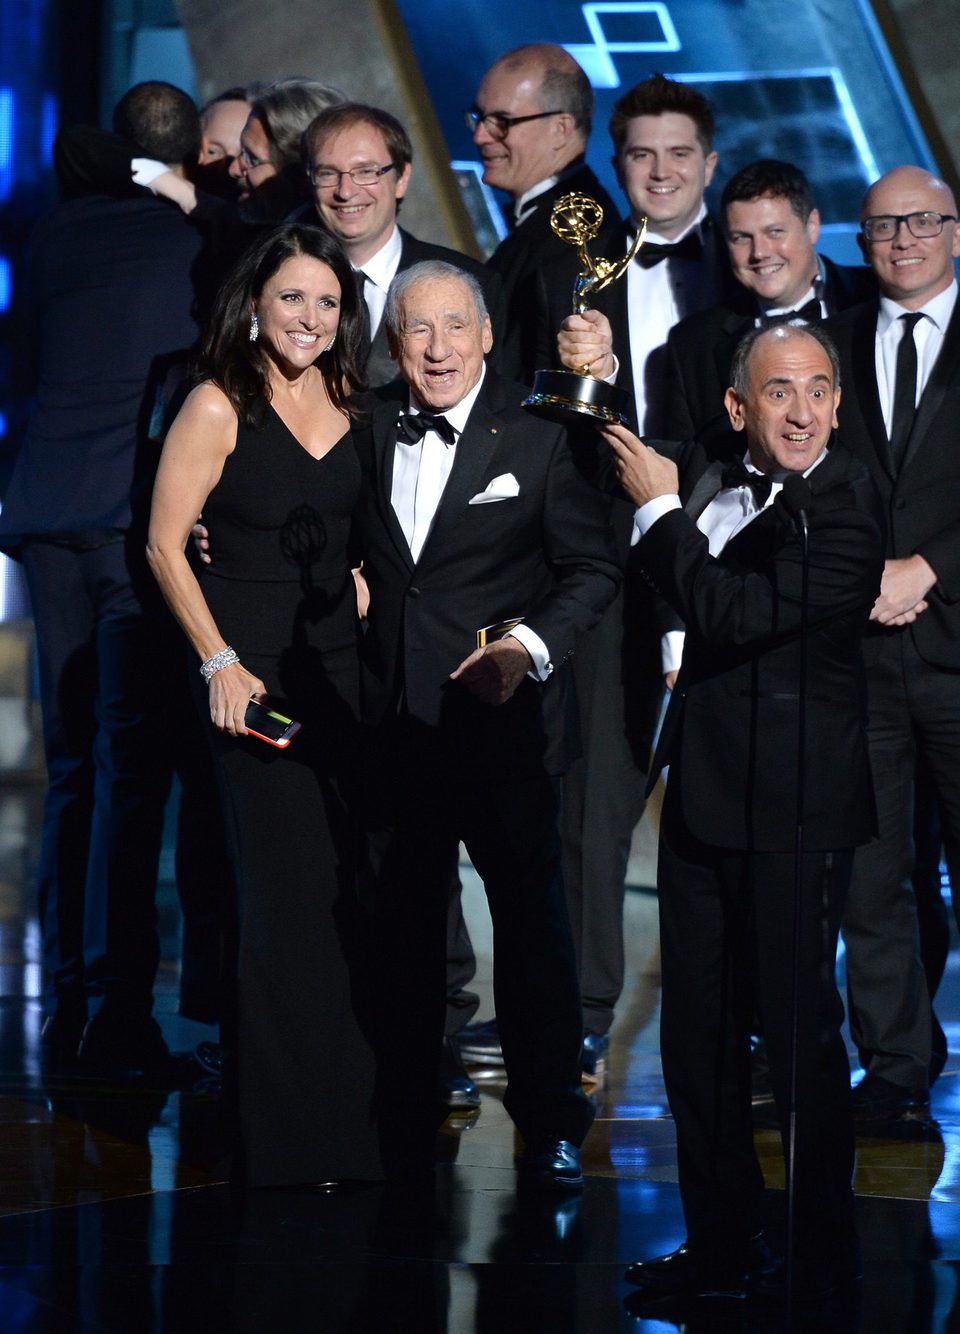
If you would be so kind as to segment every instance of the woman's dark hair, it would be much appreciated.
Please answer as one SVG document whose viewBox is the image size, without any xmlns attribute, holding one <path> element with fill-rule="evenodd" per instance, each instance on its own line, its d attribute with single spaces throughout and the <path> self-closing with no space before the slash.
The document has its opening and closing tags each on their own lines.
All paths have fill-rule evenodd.
<svg viewBox="0 0 960 1334">
<path fill-rule="evenodd" d="M 365 323 L 357 279 L 338 241 L 318 227 L 297 223 L 283 223 L 271 229 L 244 255 L 226 279 L 218 294 L 201 351 L 203 372 L 223 389 L 244 425 L 258 425 L 272 395 L 268 374 L 268 358 L 260 343 L 249 339 L 254 306 L 265 286 L 288 258 L 305 256 L 326 264 L 337 278 L 341 291 L 340 315 L 335 344 L 329 352 L 321 352 L 317 360 L 330 401 L 341 411 L 351 412 L 349 391 L 359 392 L 364 386 L 359 367 Z"/>
</svg>

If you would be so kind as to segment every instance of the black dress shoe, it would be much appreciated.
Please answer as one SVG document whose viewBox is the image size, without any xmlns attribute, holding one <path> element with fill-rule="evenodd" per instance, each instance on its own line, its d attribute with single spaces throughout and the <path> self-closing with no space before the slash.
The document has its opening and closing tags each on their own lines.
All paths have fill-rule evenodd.
<svg viewBox="0 0 960 1334">
<path fill-rule="evenodd" d="M 578 1148 L 569 1140 L 538 1137 L 528 1141 L 518 1163 L 518 1184 L 519 1188 L 552 1191 L 580 1191 L 583 1187 L 584 1181 Z"/>
<path fill-rule="evenodd" d="M 640 1287 L 652 1296 L 677 1297 L 714 1295 L 740 1297 L 745 1295 L 754 1277 L 765 1271 L 771 1262 L 763 1233 L 758 1233 L 736 1254 L 719 1254 L 696 1249 L 685 1242 L 673 1252 L 631 1265 L 625 1272 L 625 1280 Z"/>
<path fill-rule="evenodd" d="M 606 1073 L 607 1056 L 609 1048 L 609 1035 L 586 1032 L 584 1036 L 581 1053 L 581 1071 L 583 1079 L 590 1083 L 598 1083 L 604 1080 Z"/>
<path fill-rule="evenodd" d="M 444 1037 L 443 1042 L 439 1080 L 439 1098 L 442 1105 L 453 1111 L 467 1111 L 479 1109 L 481 1102 L 479 1090 L 467 1073 L 454 1038 Z"/>
<path fill-rule="evenodd" d="M 203 1073 L 192 1055 L 170 1053 L 157 1022 L 152 1017 L 135 1025 L 124 1025 L 95 1016 L 87 1024 L 78 1050 L 77 1073 L 86 1078 L 100 1080 L 117 1085 L 159 1089 L 190 1088 Z"/>
<path fill-rule="evenodd" d="M 456 1041 L 463 1061 L 472 1065 L 489 1065 L 500 1066 L 504 1064 L 497 1020 L 494 1018 L 488 1021 L 468 1024 L 456 1035 Z"/>
<path fill-rule="evenodd" d="M 896 1084 L 879 1075 L 868 1073 L 851 1094 L 851 1105 L 855 1122 L 864 1123 L 883 1121 L 895 1121 L 910 1114 L 921 1112 L 928 1106 L 928 1095 L 926 1090 Z"/>
<path fill-rule="evenodd" d="M 803 1262 L 796 1264 L 791 1295 L 792 1302 L 798 1305 L 822 1304 L 851 1297 L 855 1294 L 863 1276 L 862 1259 L 858 1242 L 842 1248 L 835 1254 L 819 1263 Z M 784 1302 L 787 1296 L 787 1278 L 785 1261 L 779 1260 L 769 1264 L 750 1278 L 749 1296 L 759 1301 Z"/>
</svg>

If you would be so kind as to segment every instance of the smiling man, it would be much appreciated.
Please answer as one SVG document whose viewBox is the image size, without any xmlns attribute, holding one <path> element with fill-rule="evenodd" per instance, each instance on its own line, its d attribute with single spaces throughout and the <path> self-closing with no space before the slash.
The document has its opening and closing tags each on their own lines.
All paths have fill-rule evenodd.
<svg viewBox="0 0 960 1334">
<path fill-rule="evenodd" d="M 601 494 L 579 476 L 565 431 L 522 412 L 523 391 L 484 367 L 492 330 L 477 280 L 443 262 L 426 262 L 398 275 L 391 287 L 385 318 L 394 355 L 409 392 L 406 405 L 381 401 L 357 441 L 366 484 L 358 523 L 371 608 L 362 646 L 364 709 L 375 747 L 364 799 L 377 871 L 378 976 L 383 999 L 381 1055 L 388 1165 L 395 1174 L 424 1169 L 432 1164 L 433 1138 L 445 1112 L 435 1097 L 445 1006 L 445 931 L 451 867 L 462 839 L 485 885 L 495 930 L 494 988 L 509 1082 L 504 1102 L 524 1138 L 520 1183 L 548 1189 L 580 1189 L 579 1147 L 594 1113 L 579 1087 L 580 1009 L 576 971 L 559 870 L 558 778 L 576 746 L 567 726 L 568 659 L 579 636 L 595 622 L 616 591 L 619 574 Z M 396 1014 L 404 1015 L 403 1041 L 397 1041 Z M 486 628 L 489 643 L 478 648 L 478 633 Z"/>
<path fill-rule="evenodd" d="M 570 297 L 580 261 L 570 246 L 556 264 L 539 272 L 537 286 L 538 364 L 580 370 L 585 364 L 599 378 L 616 373 L 616 383 L 633 395 L 636 428 L 663 436 L 663 389 L 667 334 L 680 317 L 715 302 L 727 267 L 723 244 L 706 211 L 703 194 L 717 163 L 713 149 L 714 117 L 708 101 L 695 89 L 657 74 L 630 89 L 616 104 L 610 122 L 615 167 L 629 206 L 630 221 L 607 229 L 590 247 L 593 254 L 615 259 L 626 252 L 644 218 L 648 221 L 647 241 L 623 278 L 595 296 L 594 309 L 582 317 L 570 316 Z M 605 1055 L 616 1003 L 624 982 L 623 919 L 624 888 L 632 833 L 643 812 L 643 793 L 655 719 L 662 689 L 658 638 L 649 587 L 627 560 L 633 508 L 617 497 L 612 519 L 627 572 L 622 594 L 583 644 L 573 664 L 584 723 L 584 752 L 566 778 L 564 796 L 564 881 L 578 945 L 585 1028 L 584 1071 L 594 1075 Z"/>
<path fill-rule="evenodd" d="M 873 295 L 876 281 L 867 266 L 840 266 L 816 253 L 821 221 L 807 177 L 793 164 L 767 158 L 748 165 L 729 179 L 721 197 L 720 212 L 734 280 L 722 303 L 689 316 L 672 329 L 667 343 L 667 371 L 664 434 L 668 439 L 687 440 L 708 426 L 716 432 L 715 453 L 731 445 L 723 401 L 735 347 L 745 332 L 756 325 L 797 316 L 816 323 Z"/>
<path fill-rule="evenodd" d="M 763 1179 L 752 1144 L 749 1036 L 755 1005 L 762 1015 L 784 1148 L 790 1128 L 791 1048 L 796 1013 L 796 1293 L 805 1301 L 829 1295 L 860 1275 L 851 1184 L 854 1156 L 847 1057 L 840 1033 L 843 1011 L 833 974 L 839 919 L 855 846 L 868 841 L 874 824 L 865 732 L 860 642 L 879 583 L 883 549 L 867 470 L 831 438 L 840 396 L 836 352 L 821 330 L 785 325 L 749 332 L 737 349 L 726 403 L 732 427 L 747 444 L 738 468 L 712 463 L 694 446 L 681 450 L 681 471 L 622 427 L 606 429 L 623 487 L 636 508 L 637 557 L 688 630 L 683 662 L 668 708 L 650 779 L 670 764 L 657 861 L 662 953 L 661 1049 L 666 1089 L 676 1124 L 686 1243 L 675 1253 L 631 1266 L 626 1277 L 643 1289 L 639 1300 L 775 1285 L 765 1269 Z M 806 660 L 805 731 L 798 994 L 792 989 L 801 658 Z M 805 650 L 801 647 L 802 551 L 797 524 L 778 498 L 787 477 L 808 477 L 809 583 Z"/>
<path fill-rule="evenodd" d="M 865 647 L 868 675 L 870 753 L 877 792 L 880 837 L 858 853 L 844 922 L 851 1031 L 868 1074 L 853 1093 L 856 1112 L 865 1119 L 898 1118 L 922 1106 L 947 1054 L 941 1029 L 932 1021 L 927 987 L 920 961 L 916 907 L 911 881 L 911 817 L 915 762 L 925 765 L 935 790 L 948 857 L 960 850 L 960 624 L 960 459 L 955 445 L 960 398 L 960 328 L 954 260 L 960 255 L 956 200 L 948 186 L 924 169 L 904 165 L 882 176 L 868 191 L 861 210 L 860 246 L 879 282 L 880 298 L 844 313 L 829 324 L 840 350 L 846 386 L 840 416 L 843 439 L 869 467 L 886 510 L 887 544 L 883 581 Z"/>
<path fill-rule="evenodd" d="M 592 121 L 593 93 L 585 72 L 561 46 L 534 43 L 505 53 L 483 76 L 473 105 L 464 115 L 482 160 L 484 183 L 509 195 L 512 206 L 508 213 L 509 232 L 487 263 L 501 277 L 507 310 L 506 337 L 502 362 L 503 371 L 524 383 L 531 384 L 536 365 L 535 283 L 539 269 L 563 257 L 569 249 L 552 231 L 550 221 L 554 202 L 568 192 L 592 196 L 604 210 L 607 227 L 618 220 L 617 207 L 584 159 Z"/>
<path fill-rule="evenodd" d="M 313 206 L 323 225 L 341 242 L 362 285 L 368 315 L 370 344 L 365 367 L 367 382 L 376 388 L 396 376 L 396 366 L 390 356 L 383 314 L 390 285 L 396 274 L 426 260 L 441 260 L 473 274 L 480 281 L 497 335 L 502 324 L 500 279 L 477 261 L 452 249 L 422 241 L 398 226 L 397 215 L 411 179 L 413 150 L 406 128 L 387 111 L 363 104 L 350 103 L 329 109 L 314 120 L 304 136 L 304 159 L 313 194 Z"/>
</svg>

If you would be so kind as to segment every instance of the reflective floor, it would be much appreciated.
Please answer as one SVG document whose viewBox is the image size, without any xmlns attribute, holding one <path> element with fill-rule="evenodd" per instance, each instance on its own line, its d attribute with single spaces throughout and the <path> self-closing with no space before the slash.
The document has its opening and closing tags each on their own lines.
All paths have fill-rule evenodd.
<svg viewBox="0 0 960 1334">
<path fill-rule="evenodd" d="M 625 1306 L 624 1264 L 672 1248 L 682 1237 L 672 1123 L 666 1110 L 657 1049 L 659 987 L 655 900 L 649 891 L 634 889 L 626 896 L 630 986 L 619 1007 L 605 1085 L 596 1092 L 598 1117 L 585 1147 L 586 1189 L 581 1199 L 556 1203 L 519 1202 L 514 1189 L 513 1136 L 498 1078 L 482 1080 L 483 1107 L 474 1121 L 450 1120 L 442 1131 L 436 1194 L 425 1199 L 373 1187 L 343 1196 L 305 1189 L 237 1193 L 223 1180 L 221 1108 L 214 1093 L 136 1094 L 64 1081 L 45 1085 L 39 1070 L 38 938 L 31 904 L 40 789 L 0 789 L 0 1331 L 36 1334 L 179 1334 L 196 1330 L 324 1334 L 367 1330 L 500 1334 L 604 1334 L 615 1331 L 773 1331 L 788 1328 L 784 1316 L 730 1301 L 634 1316 Z M 799 1315 L 789 1328 L 907 1334 L 960 1329 L 960 951 L 954 950 L 938 1006 L 954 1052 L 933 1094 L 931 1120 L 903 1123 L 895 1136 L 860 1139 L 856 1186 L 865 1263 L 862 1310 Z M 178 918 L 173 887 L 165 879 L 160 900 L 165 954 L 156 998 L 160 1020 L 172 1048 L 187 1049 L 215 1033 L 175 1015 Z M 489 924 L 478 883 L 465 872 L 468 915 L 481 958 L 482 1019 L 490 1014 Z M 782 1201 L 782 1165 L 774 1132 L 758 1125 L 757 1137 L 775 1212 Z M 639 838 L 632 879 L 650 883 L 650 832 Z"/>
</svg>

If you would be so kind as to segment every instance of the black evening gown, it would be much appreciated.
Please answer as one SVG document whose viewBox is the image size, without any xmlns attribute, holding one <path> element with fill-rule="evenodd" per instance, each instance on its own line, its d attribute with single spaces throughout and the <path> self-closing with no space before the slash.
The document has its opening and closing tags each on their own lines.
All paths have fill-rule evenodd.
<svg viewBox="0 0 960 1334">
<path fill-rule="evenodd" d="M 259 429 L 239 426 L 237 444 L 203 510 L 215 563 L 202 574 L 203 591 L 219 629 L 247 669 L 261 678 L 282 711 L 302 723 L 302 731 L 284 751 L 253 738 L 215 737 L 227 826 L 237 866 L 235 1092 L 239 1132 L 239 1175 L 249 1185 L 277 1185 L 381 1176 L 373 1111 L 374 1067 L 363 974 L 366 954 L 356 892 L 355 795 L 352 768 L 357 752 L 358 663 L 355 594 L 347 556 L 349 527 L 360 484 L 360 468 L 349 432 L 319 461 L 308 454 L 270 406 Z"/>
</svg>

